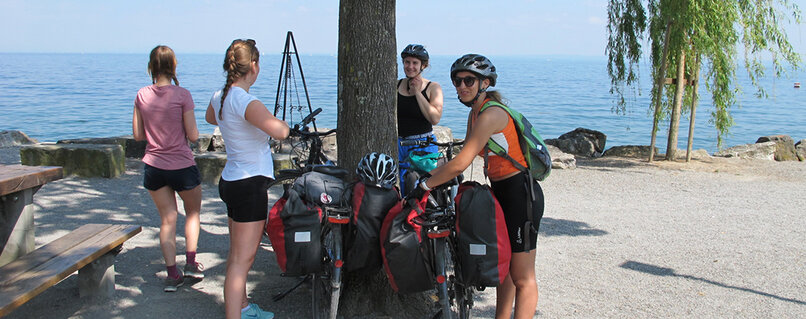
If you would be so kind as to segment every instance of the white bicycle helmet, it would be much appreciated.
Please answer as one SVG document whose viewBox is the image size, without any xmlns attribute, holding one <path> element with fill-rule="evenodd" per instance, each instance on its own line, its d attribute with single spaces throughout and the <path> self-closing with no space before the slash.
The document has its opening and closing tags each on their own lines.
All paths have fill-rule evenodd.
<svg viewBox="0 0 806 319">
<path fill-rule="evenodd" d="M 393 188 L 397 179 L 398 170 L 394 160 L 388 155 L 382 153 L 372 152 L 364 156 L 359 162 L 356 169 L 356 174 L 363 183 L 379 187 L 389 189 Z"/>
</svg>

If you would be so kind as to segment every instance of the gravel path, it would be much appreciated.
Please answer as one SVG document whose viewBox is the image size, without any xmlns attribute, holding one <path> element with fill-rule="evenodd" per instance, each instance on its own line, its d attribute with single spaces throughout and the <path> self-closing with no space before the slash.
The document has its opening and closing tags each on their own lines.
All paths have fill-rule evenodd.
<svg viewBox="0 0 806 319">
<path fill-rule="evenodd" d="M 538 317 L 626 318 L 685 317 L 806 317 L 806 218 L 806 163 L 729 159 L 708 159 L 687 164 L 664 162 L 648 163 L 627 159 L 579 160 L 577 170 L 555 170 L 542 186 L 546 195 L 546 212 L 540 228 L 537 270 L 540 290 Z M 203 185 L 204 196 L 199 259 L 206 267 L 207 278 L 171 294 L 161 292 L 165 270 L 158 246 L 158 215 L 148 195 L 142 187 L 142 162 L 128 159 L 126 175 L 115 179 L 69 177 L 45 185 L 36 195 L 36 244 L 42 245 L 86 223 L 127 223 L 143 225 L 143 232 L 128 241 L 116 262 L 117 291 L 113 301 L 99 306 L 78 300 L 76 276 L 71 276 L 13 312 L 7 318 L 220 318 L 223 314 L 222 285 L 228 241 L 225 211 L 214 186 Z M 303 287 L 279 302 L 272 302 L 270 297 L 292 286 L 296 280 L 281 277 L 268 241 L 263 242 L 248 282 L 249 296 L 263 307 L 274 311 L 278 318 L 308 318 L 308 295 Z M 494 311 L 494 289 L 486 289 L 475 302 L 477 318 L 492 318 Z M 1 148 L 0 163 L 20 163 L 16 148 Z M 481 177 L 481 168 L 472 169 L 473 178 Z M 180 252 L 185 243 L 179 239 Z"/>
</svg>

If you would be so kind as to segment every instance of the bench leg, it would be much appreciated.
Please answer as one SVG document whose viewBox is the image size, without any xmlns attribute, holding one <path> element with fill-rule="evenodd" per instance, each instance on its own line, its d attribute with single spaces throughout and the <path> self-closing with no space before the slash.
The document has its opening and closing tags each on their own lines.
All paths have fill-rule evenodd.
<svg viewBox="0 0 806 319">
<path fill-rule="evenodd" d="M 114 260 L 119 250 L 115 249 L 104 255 L 80 269 L 78 274 L 79 294 L 81 298 L 99 298 L 104 299 L 114 296 L 115 284 L 114 277 L 115 275 Z"/>
<path fill-rule="evenodd" d="M 0 252 L 0 266 L 4 265 L 34 250 L 35 246 L 34 211 L 34 207 L 32 199 L 34 194 L 38 188 L 33 188 L 24 190 L 4 196 L 0 196 Z"/>
</svg>

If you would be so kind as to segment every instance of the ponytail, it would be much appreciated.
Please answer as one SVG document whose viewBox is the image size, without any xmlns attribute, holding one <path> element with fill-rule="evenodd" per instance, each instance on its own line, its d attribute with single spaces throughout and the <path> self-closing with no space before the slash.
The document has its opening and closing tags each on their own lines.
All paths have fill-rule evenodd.
<svg viewBox="0 0 806 319">
<path fill-rule="evenodd" d="M 226 73 L 226 81 L 222 91 L 221 102 L 221 106 L 218 113 L 219 120 L 223 119 L 223 111 L 224 101 L 233 83 L 237 80 L 251 71 L 251 62 L 259 62 L 259 52 L 255 45 L 255 41 L 251 39 L 244 40 L 240 39 L 235 39 L 228 48 L 224 58 L 223 68 Z"/>
</svg>

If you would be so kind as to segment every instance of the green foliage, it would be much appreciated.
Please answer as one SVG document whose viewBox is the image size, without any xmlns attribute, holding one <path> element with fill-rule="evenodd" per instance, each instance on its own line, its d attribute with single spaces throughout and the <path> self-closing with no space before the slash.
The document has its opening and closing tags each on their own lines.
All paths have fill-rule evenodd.
<svg viewBox="0 0 806 319">
<path fill-rule="evenodd" d="M 785 74 L 788 66 L 796 70 L 801 62 L 800 55 L 794 51 L 781 24 L 786 21 L 800 22 L 800 10 L 787 0 L 610 0 L 608 5 L 608 25 L 609 39 L 606 51 L 609 63 L 608 70 L 611 80 L 611 93 L 616 95 L 615 113 L 623 113 L 627 106 L 623 93 L 637 86 L 638 66 L 641 54 L 641 41 L 645 36 L 649 42 L 654 87 L 659 85 L 657 76 L 663 62 L 663 44 L 666 27 L 670 23 L 670 35 L 665 77 L 674 77 L 681 51 L 685 52 L 687 78 L 695 73 L 695 68 L 705 68 L 700 73 L 700 78 L 712 96 L 713 108 L 710 120 L 718 130 L 718 142 L 721 148 L 722 140 L 734 123 L 729 108 L 737 104 L 736 97 L 741 88 L 736 84 L 737 46 L 741 43 L 744 49 L 744 65 L 759 97 L 766 97 L 766 93 L 758 80 L 765 75 L 765 67 L 761 59 L 771 59 L 775 76 L 779 77 Z M 675 90 L 669 85 L 662 96 L 656 96 L 656 90 L 652 92 L 652 100 L 661 99 L 663 112 L 658 116 L 662 119 L 669 114 Z M 686 86 L 685 107 L 689 107 L 692 99 L 691 86 Z M 702 62 L 698 65 L 692 62 L 698 58 Z"/>
</svg>

